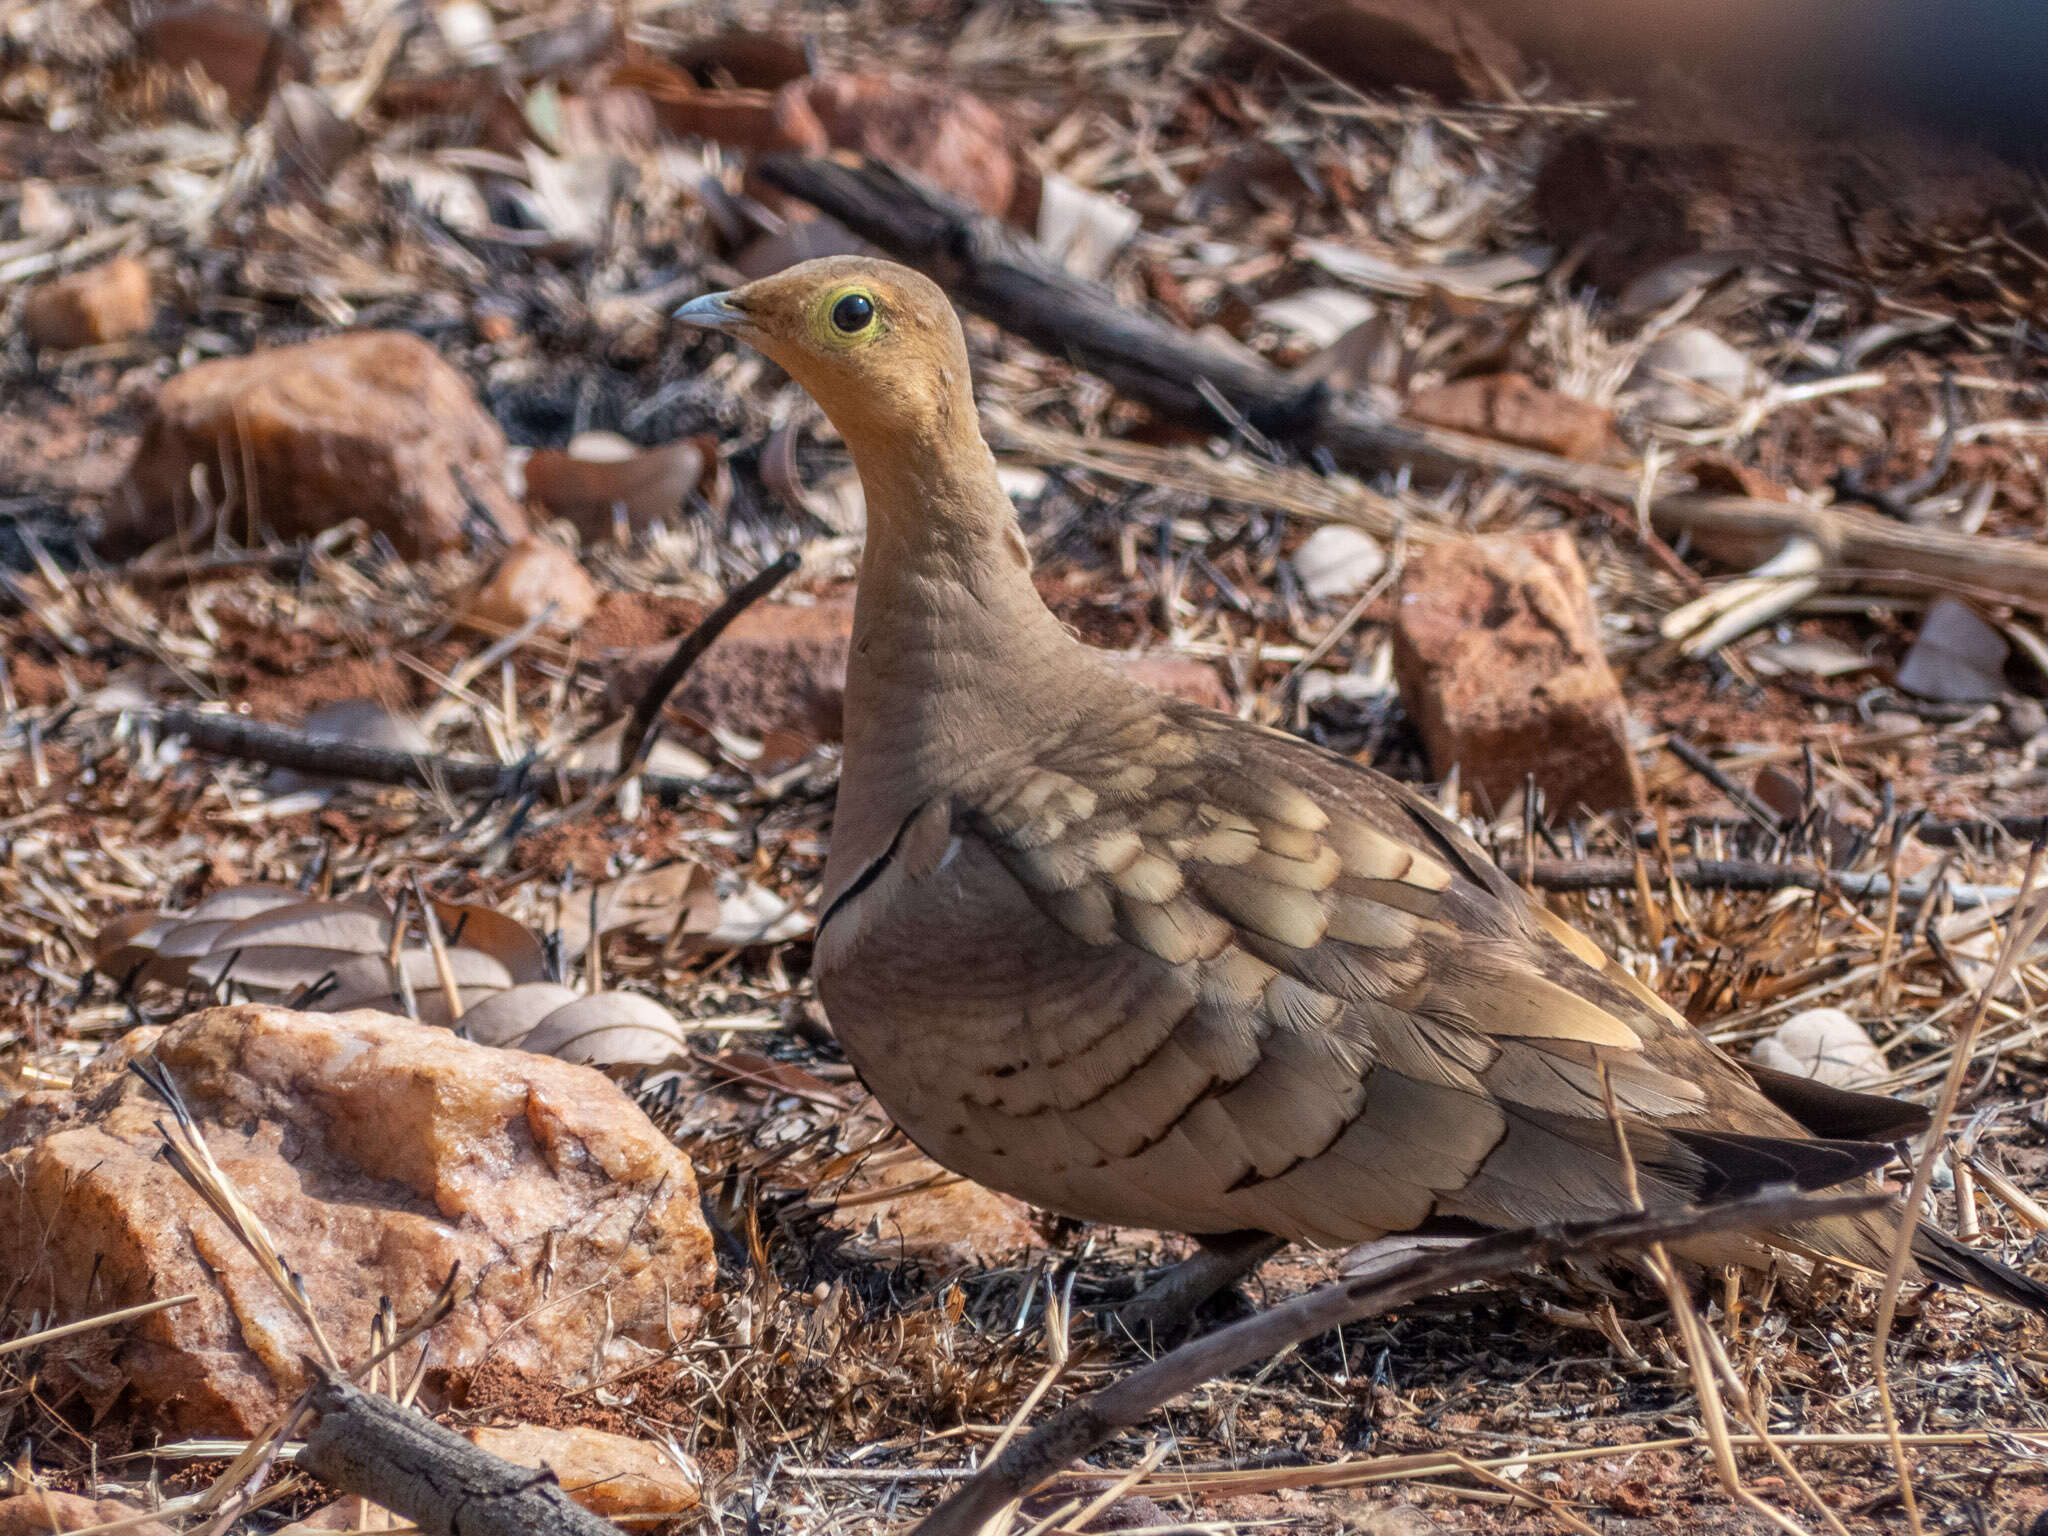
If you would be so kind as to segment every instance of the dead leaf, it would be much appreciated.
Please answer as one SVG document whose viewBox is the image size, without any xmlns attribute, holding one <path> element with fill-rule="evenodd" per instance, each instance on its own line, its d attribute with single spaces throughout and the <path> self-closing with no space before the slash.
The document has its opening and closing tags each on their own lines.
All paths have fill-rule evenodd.
<svg viewBox="0 0 2048 1536">
<path fill-rule="evenodd" d="M 571 522 L 588 541 L 615 538 L 621 523 L 633 533 L 675 522 L 692 496 L 714 492 L 721 468 L 714 440 L 700 436 L 643 449 L 610 433 L 586 433 L 573 440 L 566 450 L 536 450 L 525 463 L 527 493 L 551 514 Z"/>
<path fill-rule="evenodd" d="M 797 903 L 791 902 L 752 882 L 746 882 L 735 891 L 720 897 L 717 923 L 703 938 L 711 946 L 741 946 L 778 943 L 808 934 L 814 919 Z"/>
<path fill-rule="evenodd" d="M 551 1012 L 524 1039 L 520 1048 L 565 1060 L 603 1067 L 626 1065 L 660 1066 L 688 1052 L 681 1024 L 659 1003 L 638 993 L 613 991 L 582 997 Z"/>
<path fill-rule="evenodd" d="M 545 1018 L 579 999 L 580 994 L 568 986 L 548 981 L 530 981 L 493 994 L 466 1011 L 456 1027 L 456 1033 L 477 1043 L 507 1048 L 519 1047 Z"/>
<path fill-rule="evenodd" d="M 2004 667 L 2009 651 L 2006 639 L 1966 603 L 1944 596 L 1930 605 L 1921 628 L 1898 671 L 1898 684 L 1904 690 L 1926 698 L 1954 702 L 1972 702 L 1996 699 L 2005 691 Z"/>
<path fill-rule="evenodd" d="M 719 924 L 715 877 L 708 868 L 690 861 L 678 861 L 627 874 L 594 888 L 597 932 L 630 931 L 646 939 L 665 940 L 677 927 L 680 913 L 685 934 L 704 934 Z M 559 923 L 564 959 L 573 961 L 584 953 L 590 943 L 593 889 L 587 888 L 568 895 Z"/>
<path fill-rule="evenodd" d="M 1091 191 L 1061 175 L 1041 174 L 1035 229 L 1037 245 L 1074 275 L 1090 280 L 1099 279 L 1143 225 L 1139 213 L 1109 196 Z"/>
<path fill-rule="evenodd" d="M 322 964 L 313 958 L 318 951 L 281 951 L 281 960 L 301 960 L 301 968 L 291 972 L 291 987 L 303 987 L 332 974 L 332 985 L 309 1006 L 315 1012 L 342 1012 L 364 1007 L 402 1012 L 399 974 L 411 988 L 425 1018 L 430 993 L 438 1001 L 446 1000 L 439 961 L 423 947 L 402 950 L 396 973 L 383 952 L 336 956 Z M 457 947 L 446 951 L 445 958 L 457 989 L 467 1000 L 473 992 L 478 1002 L 510 988 L 514 981 L 507 967 L 495 957 L 478 950 Z M 243 970 L 237 966 L 230 979 L 241 980 Z M 268 952 L 256 952 L 255 959 L 261 963 Z M 272 970 L 284 970 L 282 962 Z"/>
<path fill-rule="evenodd" d="M 454 948 L 476 949 L 493 957 L 504 967 L 515 985 L 546 980 L 547 964 L 540 941 L 527 926 L 495 909 L 477 904 L 434 901 L 433 908 L 447 943 Z"/>
</svg>

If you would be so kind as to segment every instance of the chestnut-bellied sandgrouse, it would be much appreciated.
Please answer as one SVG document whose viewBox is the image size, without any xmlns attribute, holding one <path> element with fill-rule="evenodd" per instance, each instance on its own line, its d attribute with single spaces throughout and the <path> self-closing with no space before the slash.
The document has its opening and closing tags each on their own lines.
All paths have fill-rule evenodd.
<svg viewBox="0 0 2048 1536">
<path fill-rule="evenodd" d="M 1673 1206 L 1785 1183 L 1809 1189 L 1867 1180 L 1923 1117 L 1915 1108 L 1737 1064 L 1585 937 L 1519 890 L 1452 821 L 1393 780 L 1302 740 L 1154 693 L 1111 670 L 1053 617 L 1032 582 L 1028 551 L 979 429 L 962 327 L 942 290 L 913 270 L 877 260 L 830 257 L 688 303 L 678 318 L 744 339 L 812 394 L 846 440 L 866 492 L 867 530 L 845 695 L 845 748 L 814 956 L 814 979 L 834 1031 L 865 1082 L 913 1141 L 946 1167 L 1059 1213 L 1202 1236 L 1212 1254 L 1160 1298 L 1180 1308 L 1287 1240 L 1339 1246 L 1440 1225 L 1499 1228 L 1618 1214 L 1631 1206 L 1602 1068 L 1649 1206 Z M 1883 1210 L 1680 1247 L 1703 1262 L 1756 1262 L 1769 1248 L 1882 1269 L 1897 1213 Z M 1923 1225 L 1914 1246 L 1919 1272 L 2042 1308 L 2048 1289 Z"/>
</svg>

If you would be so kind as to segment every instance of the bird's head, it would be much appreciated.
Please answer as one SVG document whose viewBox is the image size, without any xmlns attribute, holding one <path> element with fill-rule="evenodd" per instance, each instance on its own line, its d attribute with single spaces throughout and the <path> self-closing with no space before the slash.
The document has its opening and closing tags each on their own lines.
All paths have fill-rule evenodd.
<svg viewBox="0 0 2048 1536">
<path fill-rule="evenodd" d="M 805 262 L 732 291 L 705 295 L 680 307 L 676 319 L 743 339 L 783 367 L 821 406 L 859 456 L 864 442 L 932 443 L 976 428 L 967 355 L 960 324 L 944 292 L 923 275 L 895 263 L 858 257 L 832 257 Z"/>
</svg>

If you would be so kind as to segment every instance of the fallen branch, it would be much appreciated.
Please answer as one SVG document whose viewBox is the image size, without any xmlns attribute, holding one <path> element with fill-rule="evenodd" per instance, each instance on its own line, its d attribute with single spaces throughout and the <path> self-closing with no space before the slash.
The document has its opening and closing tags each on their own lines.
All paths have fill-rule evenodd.
<svg viewBox="0 0 2048 1536">
<path fill-rule="evenodd" d="M 1843 896 L 1884 898 L 1891 894 L 1891 881 L 1884 871 L 1860 872 L 1828 869 L 1812 864 L 1740 859 L 1683 858 L 1673 861 L 1669 875 L 1679 884 L 1692 889 L 1766 893 L 1790 889 L 1839 892 Z M 1637 862 L 1620 857 L 1540 858 L 1529 865 L 1516 856 L 1501 856 L 1499 865 L 1512 880 L 1522 881 L 1526 866 L 1530 883 L 1548 892 L 1570 893 L 1600 890 L 1635 891 Z M 1945 890 L 1957 907 L 1973 907 L 2011 900 L 2018 888 L 1946 881 Z M 1924 900 L 1933 888 L 1926 880 L 1900 881 L 1899 899 L 1910 903 Z"/>
<path fill-rule="evenodd" d="M 653 743 L 656 716 L 695 663 L 740 613 L 797 569 L 801 558 L 792 551 L 777 559 L 732 593 L 684 637 L 662 669 L 641 695 L 623 733 L 618 770 L 578 769 L 535 759 L 508 765 L 476 758 L 376 747 L 344 738 L 307 732 L 230 714 L 170 708 L 154 718 L 163 734 L 184 739 L 201 751 L 330 778 L 464 793 L 483 792 L 503 797 L 538 788 L 554 790 L 561 799 L 606 791 L 640 765 Z M 700 792 L 706 786 L 699 779 L 649 773 L 641 779 L 645 792 L 671 802 Z"/>
<path fill-rule="evenodd" d="M 1690 1208 L 1494 1234 L 1450 1252 L 1423 1255 L 1386 1271 L 1332 1284 L 1188 1343 L 1064 1411 L 1011 1446 L 916 1526 L 910 1536 L 973 1536 L 1005 1505 L 1028 1494 L 1072 1462 L 1147 1417 L 1163 1404 L 1209 1380 L 1272 1356 L 1306 1339 L 1454 1286 L 1491 1278 L 1568 1256 L 1686 1239 L 1722 1231 L 1779 1225 L 1878 1208 L 1890 1197 L 1873 1193 L 1818 1199 L 1779 1192 L 1705 1208 Z"/>
<path fill-rule="evenodd" d="M 334 778 L 417 788 L 438 788 L 451 793 L 490 793 L 504 798 L 532 789 L 552 790 L 565 801 L 580 792 L 602 788 L 615 778 L 608 770 L 574 769 L 536 759 L 507 765 L 478 758 L 384 748 L 229 714 L 174 708 L 152 717 L 162 734 L 183 739 L 201 752 Z M 646 775 L 645 790 L 663 799 L 683 798 L 703 790 L 702 780 L 664 775 Z"/>
<path fill-rule="evenodd" d="M 1666 537 L 1688 536 L 1693 547 L 1730 566 L 1750 570 L 1777 552 L 1790 538 L 1807 538 L 1820 548 L 1825 567 L 1848 567 L 1865 585 L 1883 585 L 1887 571 L 1968 587 L 2040 610 L 2048 610 L 2048 548 L 2009 538 L 1996 538 L 1895 521 L 1861 509 L 1839 506 L 1823 507 L 1742 497 L 1673 494 L 1659 497 L 1651 506 L 1651 522 Z"/>
<path fill-rule="evenodd" d="M 319 1419 L 295 1459 L 298 1466 L 330 1485 L 401 1514 L 431 1536 L 613 1536 L 621 1536 L 619 1528 L 580 1507 L 564 1492 L 552 1473 L 514 1464 L 479 1448 L 457 1434 L 383 1396 L 364 1392 L 309 1358 L 304 1364 L 316 1380 L 308 1398 Z"/>
<path fill-rule="evenodd" d="M 868 161 L 854 167 L 829 159 L 785 154 L 764 157 L 755 168 L 764 181 L 812 204 L 897 260 L 926 272 L 964 306 L 1057 357 L 1089 370 L 1164 418 L 1212 433 L 1248 427 L 1270 439 L 1327 450 L 1338 464 L 1376 471 L 1401 460 L 1446 476 L 1478 467 L 1629 502 L 1638 494 L 1641 478 L 1631 470 L 1583 463 L 1489 439 L 1393 420 L 1358 397 L 1304 386 L 1262 362 L 1224 351 L 1123 303 L 1105 286 L 1075 277 L 993 218 L 883 163 Z"/>
<path fill-rule="evenodd" d="M 1166 419 L 1207 432 L 1252 432 L 1300 449 L 1320 448 L 1345 467 L 1376 471 L 1404 461 L 1431 475 L 1447 476 L 1479 468 L 1633 505 L 1645 489 L 1639 470 L 1577 461 L 1477 436 L 1392 419 L 1360 397 L 1304 386 L 1262 362 L 1223 350 L 1121 302 L 1107 286 L 1077 278 L 1000 222 L 891 166 L 783 154 L 764 157 L 756 169 L 765 181 L 815 206 L 885 253 L 928 274 L 962 305 L 1055 356 L 1088 370 Z M 1972 588 L 2048 610 L 2048 548 L 1902 523 L 1857 509 L 1687 494 L 1684 478 L 1668 474 L 1652 485 L 1651 521 L 1666 538 L 1689 533 L 1695 546 L 1746 570 L 1768 558 L 1793 536 L 1818 543 L 1829 567 L 1849 567 L 1865 583 L 1883 584 L 1885 573 Z"/>
</svg>

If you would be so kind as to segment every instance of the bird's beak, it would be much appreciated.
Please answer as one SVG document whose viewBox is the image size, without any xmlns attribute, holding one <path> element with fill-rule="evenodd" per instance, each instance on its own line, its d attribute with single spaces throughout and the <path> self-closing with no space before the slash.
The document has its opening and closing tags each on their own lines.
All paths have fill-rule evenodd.
<svg viewBox="0 0 2048 1536">
<path fill-rule="evenodd" d="M 685 323 L 714 331 L 733 332 L 744 326 L 748 319 L 744 310 L 736 304 L 730 292 L 714 292 L 688 301 L 674 312 L 674 318 Z"/>
</svg>

